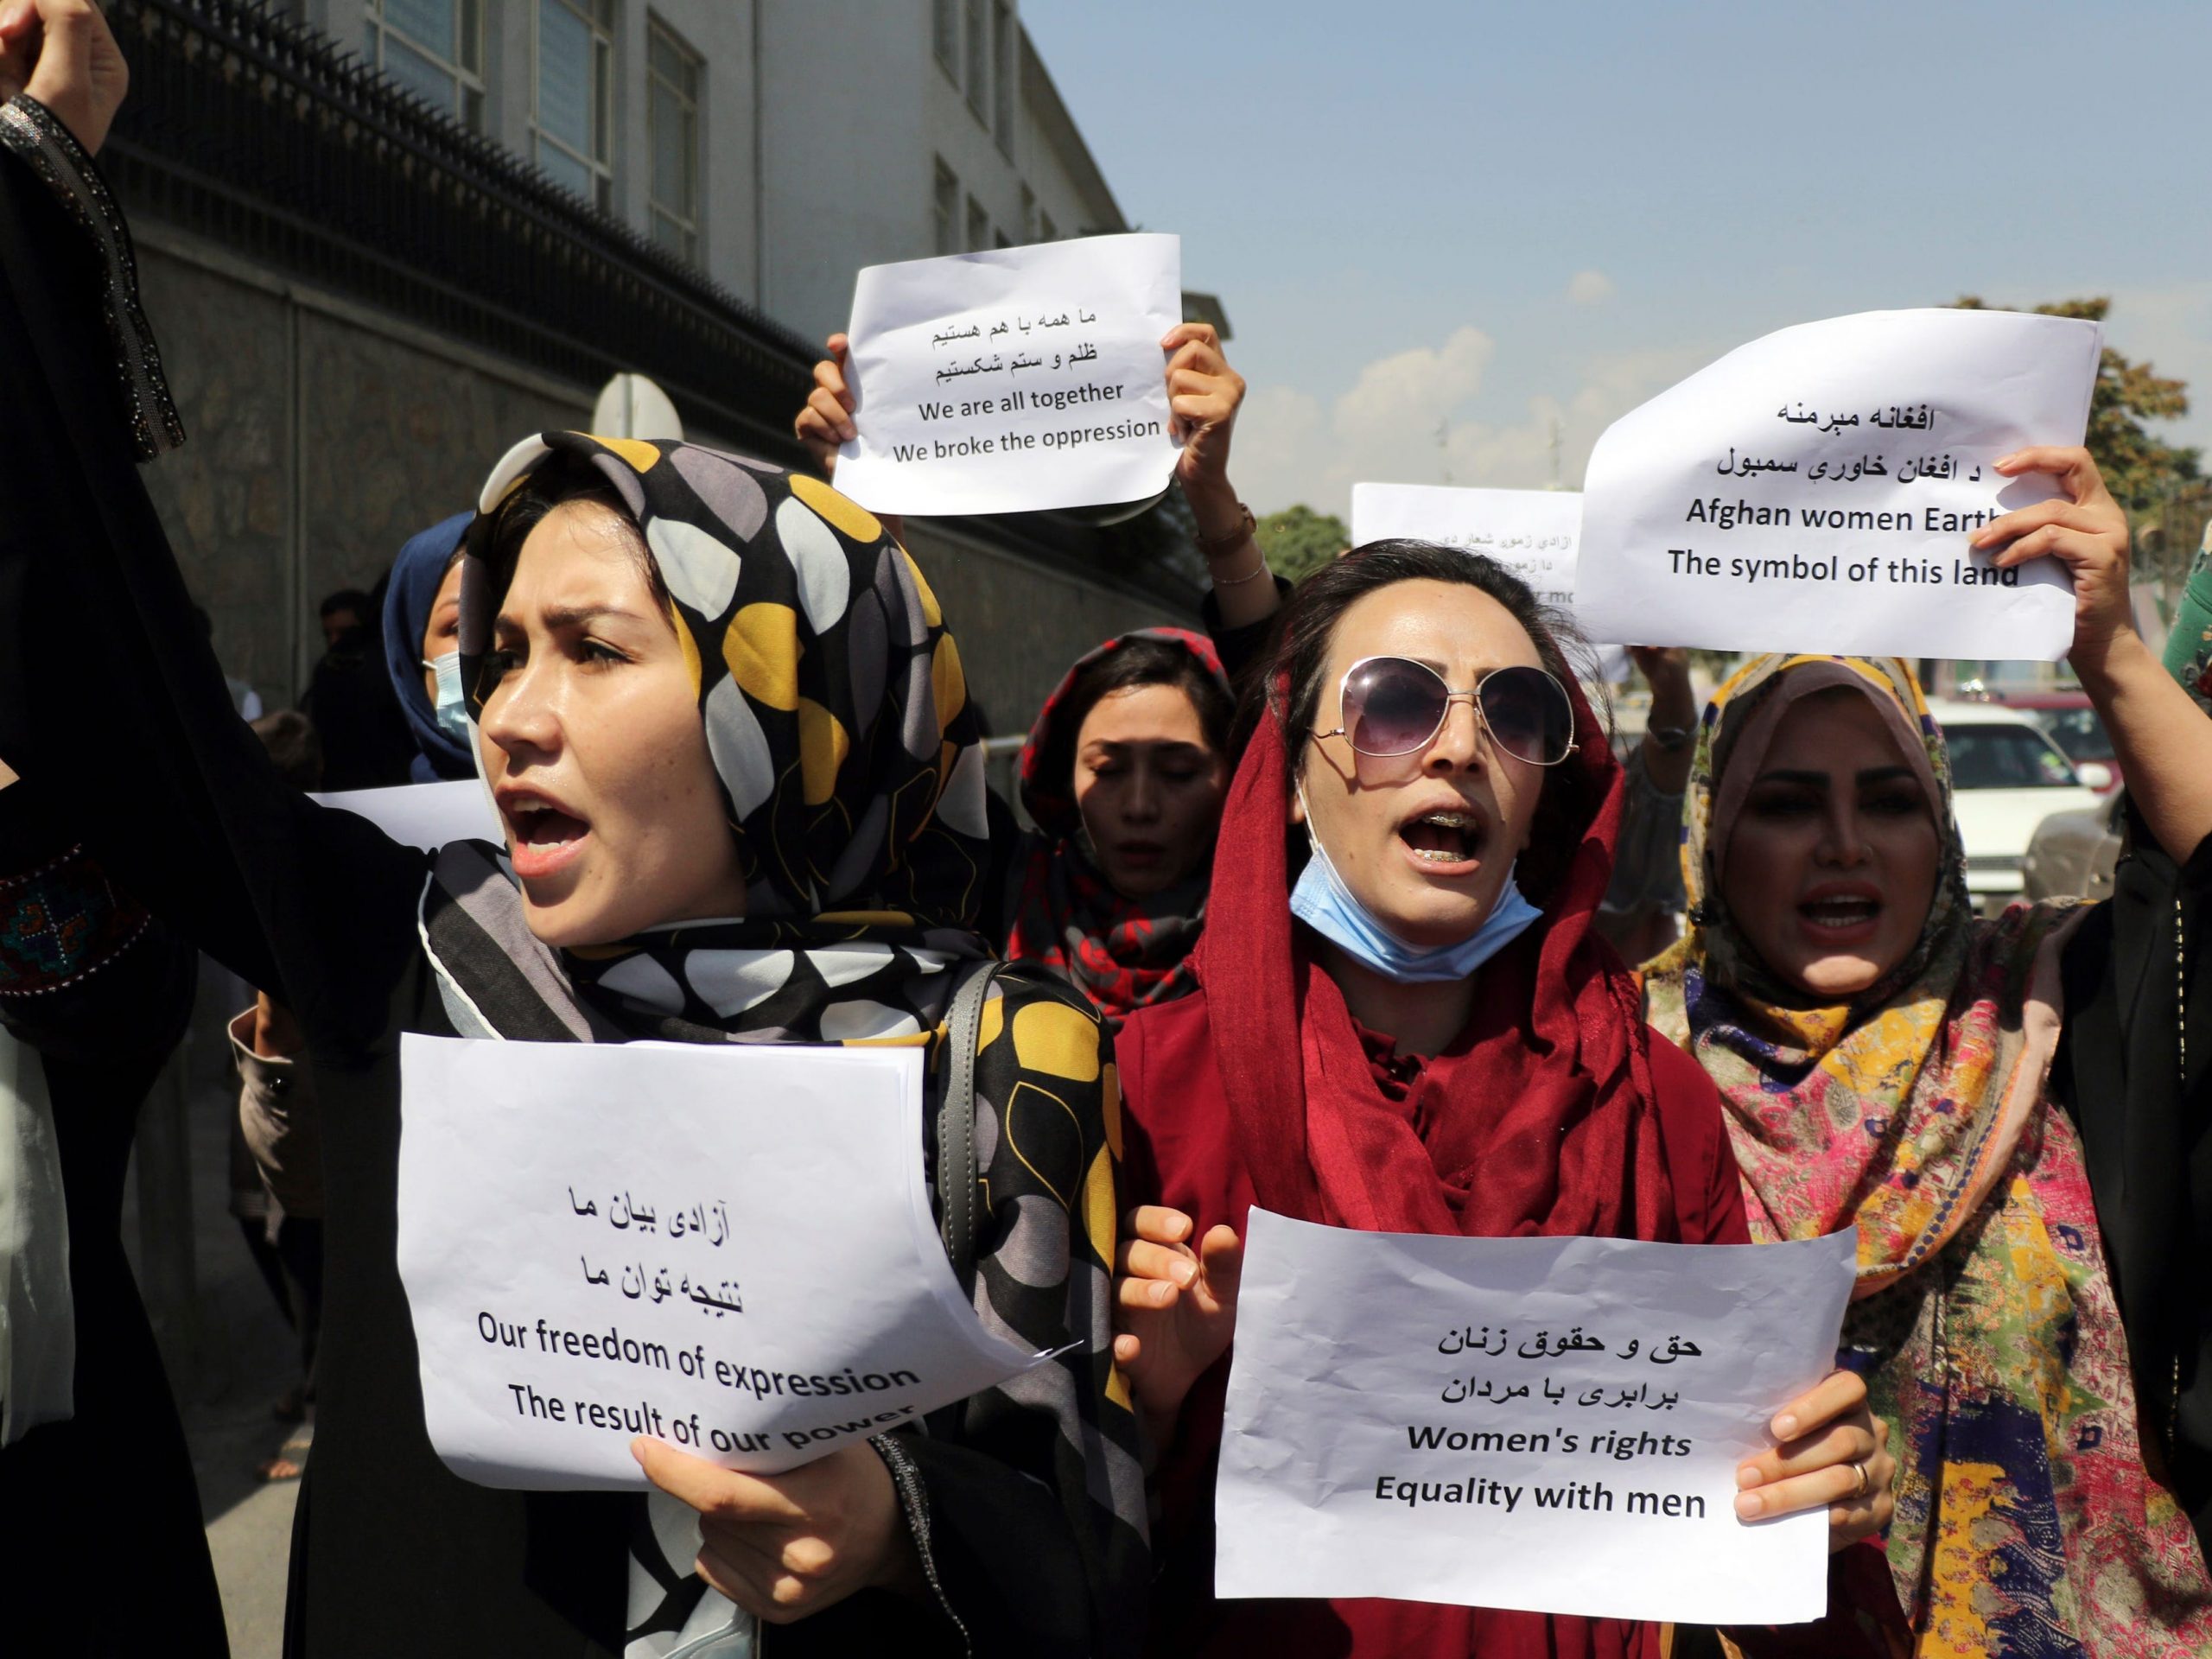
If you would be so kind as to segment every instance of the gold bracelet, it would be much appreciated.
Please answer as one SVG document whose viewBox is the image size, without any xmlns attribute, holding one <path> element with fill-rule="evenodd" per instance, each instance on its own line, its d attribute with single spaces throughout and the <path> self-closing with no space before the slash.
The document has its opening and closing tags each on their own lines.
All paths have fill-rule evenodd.
<svg viewBox="0 0 2212 1659">
<path fill-rule="evenodd" d="M 1253 537 L 1256 531 L 1256 521 L 1249 506 L 1238 502 L 1238 521 L 1232 530 L 1218 537 L 1196 536 L 1196 544 L 1202 555 L 1210 561 L 1214 557 L 1234 550 L 1246 540 Z"/>
</svg>

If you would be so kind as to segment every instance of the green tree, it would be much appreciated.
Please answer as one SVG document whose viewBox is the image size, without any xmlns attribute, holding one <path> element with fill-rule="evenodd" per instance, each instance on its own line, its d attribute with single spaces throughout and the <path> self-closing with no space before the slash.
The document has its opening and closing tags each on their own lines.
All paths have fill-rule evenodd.
<svg viewBox="0 0 2212 1659">
<path fill-rule="evenodd" d="M 2127 513 L 2136 535 L 2135 572 L 2154 582 L 2162 611 L 2183 578 L 2196 548 L 2205 493 L 2200 449 L 2171 444 L 2145 429 L 2144 421 L 2178 417 L 2190 410 L 2186 384 L 2179 378 L 2159 376 L 2150 363 L 2130 360 L 2107 345 L 2103 348 L 2088 423 L 2086 442 L 2114 498 Z M 2103 321 L 2110 308 L 2109 298 L 2094 296 L 2035 306 L 2038 314 Z M 1955 302 L 1959 308 L 1986 308 L 1979 296 L 1966 296 Z"/>
<path fill-rule="evenodd" d="M 1302 503 L 1258 518 L 1255 537 L 1274 571 L 1295 582 L 1332 560 L 1350 545 L 1349 532 L 1342 521 L 1334 515 L 1317 513 Z"/>
</svg>

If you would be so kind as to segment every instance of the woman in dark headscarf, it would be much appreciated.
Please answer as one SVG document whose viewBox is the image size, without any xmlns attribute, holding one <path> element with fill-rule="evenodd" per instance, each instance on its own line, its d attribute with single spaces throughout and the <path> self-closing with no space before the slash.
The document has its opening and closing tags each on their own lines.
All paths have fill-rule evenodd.
<svg viewBox="0 0 2212 1659">
<path fill-rule="evenodd" d="M 417 783 L 470 779 L 476 773 L 460 669 L 458 625 L 462 538 L 474 514 L 462 512 L 416 535 L 404 543 L 390 574 L 382 616 L 385 659 L 396 695 L 418 752 L 410 766 L 411 779 Z"/>
<path fill-rule="evenodd" d="M 407 1031 L 557 1041 L 887 1041 L 925 1046 L 939 1078 L 950 985 L 988 948 L 976 932 L 988 857 L 982 756 L 957 648 L 921 572 L 868 515 L 815 480 L 693 447 L 555 434 L 522 444 L 499 467 L 469 532 L 461 625 L 480 753 L 507 830 L 507 849 L 460 842 L 433 860 L 283 787 L 235 715 L 131 462 L 133 425 L 118 416 L 103 295 L 79 263 L 95 250 L 128 273 L 119 217 L 73 219 L 52 191 L 97 177 L 82 151 L 57 144 L 59 175 L 0 165 L 0 451 L 9 458 L 10 512 L 0 545 L 0 749 L 134 894 L 301 1018 L 322 1088 L 328 1263 L 317 1447 L 302 1497 L 287 1622 L 293 1655 L 747 1653 L 760 1618 L 779 1624 L 778 1651 L 1086 1654 L 1128 1651 L 1143 1619 L 1146 1518 L 1132 1417 L 1108 1349 L 1115 1132 L 1110 1039 L 1058 982 L 1010 968 L 982 1024 L 976 1069 L 980 1152 L 989 1196 L 975 1287 L 980 1313 L 1060 1359 L 931 1419 L 768 1480 L 808 1519 L 784 1531 L 620 1495 L 492 1491 L 454 1478 L 430 1447 L 395 1247 L 399 1036 Z M 721 1472 L 644 1441 L 647 1471 L 709 1505 Z M 66 679 L 83 688 L 58 723 L 21 688 Z M 1056 1103 L 1014 1129 L 1020 1099 Z"/>
<path fill-rule="evenodd" d="M 1116 1025 L 1136 1008 L 1185 995 L 1194 982 L 1188 960 L 1200 933 L 1213 842 L 1231 763 L 1229 741 L 1235 705 L 1230 683 L 1261 648 L 1281 591 L 1255 537 L 1255 523 L 1228 479 L 1227 461 L 1245 383 L 1228 365 L 1212 325 L 1185 322 L 1164 337 L 1166 384 L 1180 452 L 1175 470 L 1212 583 L 1203 607 L 1212 639 L 1177 627 L 1143 628 L 1110 639 L 1075 662 L 1040 710 L 1020 757 L 1020 794 L 1037 831 L 1018 848 L 1001 906 L 1008 959 L 1035 962 L 1064 976 Z M 847 340 L 836 334 L 814 371 L 816 387 L 794 421 L 794 434 L 831 478 L 842 443 L 855 437 L 855 397 L 846 379 Z"/>
<path fill-rule="evenodd" d="M 1017 856 L 1007 959 L 1036 962 L 1066 977 L 1116 1025 L 1138 1007 L 1185 994 L 1194 982 L 1189 960 L 1203 925 L 1205 896 L 1228 777 L 1232 699 L 1212 642 L 1185 630 L 1156 627 L 1110 639 L 1075 664 L 1041 710 L 1020 758 L 1022 801 L 1037 829 Z"/>
</svg>

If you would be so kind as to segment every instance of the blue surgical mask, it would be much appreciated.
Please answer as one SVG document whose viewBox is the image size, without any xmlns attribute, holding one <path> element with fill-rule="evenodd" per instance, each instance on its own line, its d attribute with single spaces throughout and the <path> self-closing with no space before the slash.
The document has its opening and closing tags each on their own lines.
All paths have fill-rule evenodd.
<svg viewBox="0 0 2212 1659">
<path fill-rule="evenodd" d="M 1306 832 L 1313 854 L 1289 897 L 1291 912 L 1366 968 L 1399 983 L 1464 979 L 1520 935 L 1542 915 L 1521 893 L 1510 871 L 1488 918 L 1471 937 L 1453 944 L 1435 947 L 1415 947 L 1394 934 L 1362 904 L 1341 877 L 1313 830 L 1309 812 Z"/>
<path fill-rule="evenodd" d="M 457 650 L 423 662 L 423 665 L 434 674 L 436 689 L 435 707 L 436 723 L 453 740 L 466 746 L 469 742 L 468 717 L 461 683 L 460 654 Z"/>
</svg>

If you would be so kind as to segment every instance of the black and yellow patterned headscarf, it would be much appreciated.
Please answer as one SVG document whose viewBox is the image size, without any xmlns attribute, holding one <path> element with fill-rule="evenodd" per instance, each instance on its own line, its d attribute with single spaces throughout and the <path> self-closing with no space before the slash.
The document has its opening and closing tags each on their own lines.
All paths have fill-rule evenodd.
<svg viewBox="0 0 2212 1659">
<path fill-rule="evenodd" d="M 691 444 L 550 433 L 518 443 L 489 475 L 466 542 L 460 636 L 464 684 L 474 688 L 499 602 L 489 566 L 502 505 L 555 457 L 576 457 L 602 477 L 640 531 L 668 593 L 671 617 L 693 675 L 711 758 L 724 794 L 749 888 L 743 919 L 685 924 L 550 957 L 509 927 L 491 952 L 467 953 L 493 980 L 509 979 L 495 958 L 543 958 L 624 1035 L 706 1041 L 744 1013 L 748 1033 L 800 1040 L 925 1040 L 942 1010 L 945 963 L 986 953 L 976 933 L 993 862 L 982 745 L 955 642 L 922 572 L 873 516 L 817 480 Z M 449 857 L 440 881 L 458 896 L 499 874 L 493 849 Z"/>
<path fill-rule="evenodd" d="M 888 910 L 929 928 L 973 929 L 980 915 L 988 848 L 984 757 L 957 645 L 921 571 L 873 516 L 817 480 L 695 445 L 551 432 L 516 445 L 487 479 L 467 544 L 471 559 L 484 560 L 503 500 L 556 454 L 586 460 L 626 503 L 664 581 L 749 880 L 748 917 L 807 918 Z M 461 639 L 465 684 L 474 686 L 498 599 L 478 582 L 464 592 Z"/>
<path fill-rule="evenodd" d="M 988 954 L 976 930 L 993 860 L 982 746 L 954 642 L 922 574 L 874 518 L 817 480 L 694 446 L 551 433 L 517 446 L 492 474 L 466 543 L 461 622 L 464 683 L 474 685 L 499 601 L 488 562 L 499 505 L 554 455 L 579 455 L 602 474 L 641 531 L 670 596 L 672 620 L 693 664 L 704 729 L 749 881 L 746 917 L 671 925 L 586 949 L 556 950 L 534 938 L 502 848 L 470 842 L 445 847 L 423 896 L 422 933 L 448 1021 L 460 1034 L 518 1040 L 855 1043 L 928 1046 L 932 1103 L 942 1100 L 944 1008 L 967 962 Z M 963 1459 L 963 1484 L 987 1459 L 1014 1489 L 1056 1492 L 1084 1584 L 1052 1617 L 1090 1634 L 1090 1652 L 1135 1651 L 1144 1605 L 1146 1497 L 1130 1398 L 1110 1357 L 1119 1101 L 1110 1038 L 1081 996 L 1039 969 L 1003 969 L 986 1004 L 974 1061 L 976 1133 L 988 1202 L 974 1294 L 980 1317 L 1056 1361 L 932 1417 L 928 1440 Z M 629 1653 L 666 1652 L 671 1639 L 746 1623 L 690 1572 L 697 1517 L 656 1495 L 628 1530 Z M 1016 1550 L 1001 1566 L 1028 1586 L 1037 1563 Z"/>
</svg>

